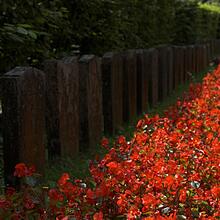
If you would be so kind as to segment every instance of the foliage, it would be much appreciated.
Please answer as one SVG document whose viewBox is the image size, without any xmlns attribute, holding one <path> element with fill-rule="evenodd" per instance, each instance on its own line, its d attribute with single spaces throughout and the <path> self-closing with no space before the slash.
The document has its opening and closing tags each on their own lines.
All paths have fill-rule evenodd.
<svg viewBox="0 0 220 220">
<path fill-rule="evenodd" d="M 0 73 L 4 73 L 12 68 L 16 65 L 32 65 L 39 66 L 42 60 L 55 57 L 56 58 L 81 52 L 81 54 L 90 53 L 101 55 L 108 51 L 116 51 L 134 48 L 146 48 L 164 44 L 191 44 L 200 41 L 218 37 L 217 33 L 219 20 L 218 6 L 208 6 L 208 4 L 198 4 L 197 0 L 184 1 L 176 0 L 162 0 L 158 1 L 154 0 L 91 0 L 87 1 L 83 0 L 75 0 L 71 1 L 67 0 L 44 1 L 40 0 L 4 0 L 0 7 L 0 56 L 1 60 L 0 69 Z"/>
<path fill-rule="evenodd" d="M 71 178 L 68 173 L 63 173 L 54 187 L 43 187 L 37 182 L 37 178 L 33 174 L 33 167 L 26 167 L 23 163 L 16 165 L 15 176 L 26 178 L 19 192 L 9 188 L 0 200 L 0 211 L 2 219 L 29 219 L 33 218 L 44 219 L 49 219 L 53 218 L 65 220 L 70 219 L 91 219 L 95 220 L 112 219 L 142 219 L 146 220 L 157 219 L 211 219 L 220 219 L 220 147 L 220 104 L 219 100 L 220 74 L 220 66 L 212 73 L 208 73 L 201 84 L 191 85 L 189 92 L 182 101 L 177 101 L 176 105 L 168 109 L 165 117 L 155 116 L 151 118 L 146 114 L 137 124 L 136 130 L 130 142 L 123 136 L 119 136 L 115 142 L 114 147 L 109 149 L 109 140 L 103 137 L 102 146 L 109 151 L 102 160 L 95 160 L 90 165 L 91 177 L 83 180 Z"/>
<path fill-rule="evenodd" d="M 68 10 L 62 6 L 58 0 L 54 1 L 26 0 L 8 0 L 1 3 L 0 36 L 0 58 L 1 60 L 0 71 L 8 70 L 18 64 L 25 65 L 29 64 L 34 65 L 38 64 L 43 58 L 53 57 L 56 51 L 66 49 L 66 45 L 71 46 L 71 30 L 63 27 L 68 25 L 70 21 L 68 19 Z"/>
<path fill-rule="evenodd" d="M 205 3 L 207 4 L 199 4 L 199 7 L 202 9 L 213 12 L 213 13 L 217 13 L 220 14 L 220 6 L 215 4 L 209 4 Z"/>
</svg>

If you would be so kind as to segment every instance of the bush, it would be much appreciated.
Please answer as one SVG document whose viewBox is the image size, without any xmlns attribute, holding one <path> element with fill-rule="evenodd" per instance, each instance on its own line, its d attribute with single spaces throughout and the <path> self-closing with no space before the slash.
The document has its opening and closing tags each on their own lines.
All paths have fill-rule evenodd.
<svg viewBox="0 0 220 220">
<path fill-rule="evenodd" d="M 121 50 L 135 48 L 146 48 L 156 46 L 162 44 L 190 44 L 218 37 L 219 17 L 219 6 L 206 6 L 209 4 L 198 4 L 196 0 L 187 1 L 173 0 L 162 0 L 158 1 L 154 0 L 91 0 L 87 1 L 83 0 L 75 0 L 71 1 L 65 0 L 46 1 L 36 0 L 10 0 L 1 5 L 0 52 L 1 63 L 0 66 L 0 73 L 4 73 L 16 65 L 33 65 L 38 66 L 45 58 L 58 58 L 67 55 L 71 55 L 79 51 L 83 54 L 90 53 L 101 55 L 108 51 Z"/>
<path fill-rule="evenodd" d="M 69 48 L 72 42 L 72 37 L 71 30 L 63 27 L 67 27 L 70 22 L 68 19 L 68 10 L 62 6 L 58 0 L 54 1 L 46 1 L 46 2 L 31 0 L 10 0 L 1 5 L 0 36 L 0 57 L 1 61 L 0 68 L 0 72 L 4 72 L 12 68 L 16 65 L 36 65 L 45 58 L 53 57 L 57 52 L 66 50 L 68 44 Z"/>
</svg>

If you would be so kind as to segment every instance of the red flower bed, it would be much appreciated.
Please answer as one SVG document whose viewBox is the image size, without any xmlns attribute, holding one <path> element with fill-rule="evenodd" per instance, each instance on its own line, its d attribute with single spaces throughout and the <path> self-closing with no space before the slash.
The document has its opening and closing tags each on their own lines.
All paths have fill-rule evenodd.
<svg viewBox="0 0 220 220">
<path fill-rule="evenodd" d="M 20 177 L 26 176 L 20 192 L 16 192 L 10 188 L 0 200 L 0 216 L 4 219 L 31 219 L 30 216 L 40 219 L 91 219 L 95 220 L 110 219 L 142 219 L 146 220 L 155 219 L 220 219 L 220 66 L 212 73 L 207 75 L 201 84 L 191 86 L 189 92 L 182 101 L 178 101 L 175 106 L 168 110 L 165 117 L 156 116 L 150 119 L 147 115 L 137 123 L 137 128 L 133 138 L 129 142 L 122 136 L 118 137 L 114 145 L 101 161 L 92 161 L 90 165 L 91 177 L 85 180 L 74 179 L 65 172 L 57 182 L 57 187 L 49 189 L 40 187 L 34 175 L 31 176 L 34 168 L 28 168 L 22 164 L 16 166 L 15 174 Z M 103 139 L 102 143 L 103 147 L 108 148 L 108 139 Z"/>
</svg>

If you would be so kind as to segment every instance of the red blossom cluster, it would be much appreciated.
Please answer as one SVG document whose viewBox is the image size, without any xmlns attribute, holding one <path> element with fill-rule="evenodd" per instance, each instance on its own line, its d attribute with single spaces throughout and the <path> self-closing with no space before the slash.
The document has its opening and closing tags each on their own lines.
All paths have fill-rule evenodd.
<svg viewBox="0 0 220 220">
<path fill-rule="evenodd" d="M 220 66 L 212 73 L 208 73 L 202 84 L 192 85 L 188 94 L 167 111 L 164 117 L 155 116 L 151 118 L 145 115 L 143 119 L 139 120 L 133 138 L 128 142 L 124 136 L 119 136 L 111 149 L 108 141 L 105 137 L 102 142 L 103 147 L 110 149 L 101 161 L 95 161 L 90 164 L 91 177 L 85 180 L 72 179 L 67 172 L 63 174 L 57 182 L 57 187 L 48 189 L 37 189 L 32 186 L 26 185 L 22 192 L 10 191 L 0 198 L 0 216 L 4 219 L 28 219 L 29 215 L 41 220 L 48 219 L 66 220 L 75 219 L 79 220 L 132 219 L 152 220 L 197 219 L 220 219 Z M 16 166 L 15 174 L 20 177 L 29 175 L 28 169 L 20 165 Z M 21 199 L 16 203 L 15 197 Z"/>
</svg>

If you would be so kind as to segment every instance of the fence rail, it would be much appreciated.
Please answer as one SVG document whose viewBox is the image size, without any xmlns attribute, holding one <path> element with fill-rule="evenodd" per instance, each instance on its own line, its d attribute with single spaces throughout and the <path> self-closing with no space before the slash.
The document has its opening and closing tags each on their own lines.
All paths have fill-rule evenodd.
<svg viewBox="0 0 220 220">
<path fill-rule="evenodd" d="M 132 120 L 136 115 L 147 111 L 149 106 L 153 106 L 162 101 L 168 96 L 181 84 L 190 80 L 190 73 L 196 74 L 208 67 L 209 62 L 220 52 L 220 40 L 212 40 L 202 44 L 183 46 L 166 46 L 148 49 L 130 50 L 119 53 L 107 53 L 101 58 L 94 55 L 85 55 L 81 57 L 70 57 L 59 60 L 44 61 L 43 70 L 30 67 L 18 67 L 5 74 L 1 79 L 2 124 L 4 170 L 4 176 L 6 184 L 14 184 L 13 171 L 16 163 L 23 162 L 36 165 L 38 170 L 43 174 L 48 151 L 48 158 L 74 156 L 88 148 L 93 148 L 100 140 L 103 133 L 113 134 L 122 127 L 124 123 Z"/>
</svg>

